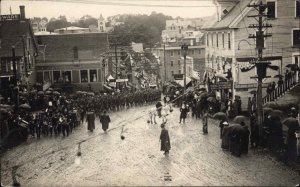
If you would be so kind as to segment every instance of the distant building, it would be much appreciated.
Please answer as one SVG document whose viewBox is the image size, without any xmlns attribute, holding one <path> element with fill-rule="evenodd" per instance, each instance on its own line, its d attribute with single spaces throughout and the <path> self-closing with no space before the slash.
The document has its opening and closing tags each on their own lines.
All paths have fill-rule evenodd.
<svg viewBox="0 0 300 187">
<path fill-rule="evenodd" d="M 175 80 L 174 75 L 177 74 L 183 74 L 184 72 L 184 67 L 183 69 L 184 62 L 182 53 L 181 48 L 180 46 L 175 47 L 169 46 L 164 46 L 166 47 L 162 47 L 154 48 L 153 47 L 152 52 L 159 60 L 160 65 L 159 63 L 160 74 L 161 80 L 166 82 Z M 194 80 L 199 80 L 203 79 L 198 77 L 198 71 L 203 76 L 204 72 L 205 62 L 205 46 L 203 45 L 201 46 L 189 46 L 189 48 L 187 52 L 187 59 L 186 64 L 187 76 L 191 81 Z"/>
<path fill-rule="evenodd" d="M 15 47 L 15 58 L 17 70 L 17 75 L 19 84 L 26 86 L 30 86 L 35 83 L 35 72 L 34 74 L 36 56 L 38 55 L 38 51 L 37 44 L 34 37 L 33 30 L 30 23 L 30 20 L 25 18 L 25 7 L 20 5 L 20 14 L 5 15 L 1 15 L 1 19 L 0 24 L 1 24 L 0 31 L 1 38 L 0 39 L 0 76 L 1 80 L 0 85 L 2 94 L 8 97 L 9 86 L 11 82 L 13 75 L 13 65 L 12 48 Z"/>
<path fill-rule="evenodd" d="M 106 32 L 106 25 L 105 20 L 102 15 L 102 13 L 98 19 L 98 28 L 99 32 Z"/>
<path fill-rule="evenodd" d="M 83 28 L 72 26 L 69 27 L 57 29 L 54 30 L 54 33 L 61 34 L 70 34 L 81 33 L 85 33 L 90 32 L 90 29 L 88 28 Z"/>
<path fill-rule="evenodd" d="M 32 19 L 31 22 L 32 28 L 34 33 L 41 32 L 45 32 L 47 29 L 47 25 L 48 21 L 44 19 L 39 20 L 35 19 Z"/>
</svg>

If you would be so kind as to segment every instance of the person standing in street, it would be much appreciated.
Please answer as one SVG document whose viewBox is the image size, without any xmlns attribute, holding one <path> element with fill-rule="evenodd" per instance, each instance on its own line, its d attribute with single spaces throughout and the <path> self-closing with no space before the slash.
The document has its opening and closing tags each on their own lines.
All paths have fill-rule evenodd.
<svg viewBox="0 0 300 187">
<path fill-rule="evenodd" d="M 88 122 L 88 131 L 89 129 L 92 133 L 95 128 L 95 115 L 93 111 L 91 111 L 87 113 L 87 117 L 86 121 Z"/>
<path fill-rule="evenodd" d="M 228 122 L 224 119 L 222 119 L 219 124 L 220 130 L 220 139 L 222 139 L 222 133 L 225 125 L 228 125 Z"/>
<path fill-rule="evenodd" d="M 100 116 L 100 123 L 102 124 L 102 128 L 105 133 L 106 133 L 108 128 L 109 128 L 109 123 L 111 122 L 110 118 L 107 114 L 105 110 L 103 113 L 104 114 Z"/>
<path fill-rule="evenodd" d="M 183 103 L 181 108 L 180 109 L 180 122 L 179 122 L 180 124 L 182 120 L 183 122 L 183 124 L 185 124 L 185 120 L 187 116 L 187 114 L 189 111 L 189 110 L 185 103 Z"/>
<path fill-rule="evenodd" d="M 206 112 L 203 116 L 202 120 L 203 124 L 203 134 L 207 134 L 208 132 L 208 115 Z"/>
<path fill-rule="evenodd" d="M 162 129 L 160 137 L 161 147 L 161 151 L 165 151 L 164 154 L 164 155 L 168 155 L 169 153 L 170 148 L 171 150 L 170 139 L 169 135 L 168 130 L 165 129 L 165 126 L 166 122 L 164 123 L 162 123 L 161 126 Z"/>
</svg>

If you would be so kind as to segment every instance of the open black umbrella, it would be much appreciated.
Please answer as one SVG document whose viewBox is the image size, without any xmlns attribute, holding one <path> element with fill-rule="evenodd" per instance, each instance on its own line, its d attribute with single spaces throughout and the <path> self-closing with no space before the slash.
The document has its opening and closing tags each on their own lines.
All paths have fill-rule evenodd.
<svg viewBox="0 0 300 187">
<path fill-rule="evenodd" d="M 281 110 L 274 110 L 270 111 L 271 116 L 275 117 L 276 116 L 281 117 L 283 113 Z"/>
<path fill-rule="evenodd" d="M 263 105 L 265 106 L 262 107 L 268 107 L 273 109 L 277 109 L 278 108 L 278 104 L 275 102 L 269 102 Z"/>
<path fill-rule="evenodd" d="M 290 70 L 293 70 L 294 71 L 299 69 L 298 65 L 296 64 L 288 64 L 285 66 L 292 69 Z"/>
<path fill-rule="evenodd" d="M 256 94 L 257 93 L 256 90 L 252 90 L 248 93 L 252 94 Z"/>
<path fill-rule="evenodd" d="M 285 118 L 282 122 L 284 125 L 288 126 L 292 124 L 298 124 L 298 120 L 297 119 L 292 117 L 287 117 L 289 118 Z"/>
<path fill-rule="evenodd" d="M 212 97 L 208 97 L 207 100 L 209 102 L 215 103 L 217 101 L 216 98 Z"/>
<path fill-rule="evenodd" d="M 273 110 L 273 109 L 268 107 L 264 107 L 263 110 L 266 114 L 270 114 Z"/>
<path fill-rule="evenodd" d="M 57 91 L 54 91 L 53 94 L 55 95 L 59 95 L 61 94 Z"/>
<path fill-rule="evenodd" d="M 239 115 L 237 116 L 232 120 L 237 123 L 246 122 L 248 118 L 242 115 Z"/>
<path fill-rule="evenodd" d="M 214 114 L 213 117 L 214 119 L 223 120 L 227 120 L 227 115 L 223 112 L 218 112 Z"/>
<path fill-rule="evenodd" d="M 274 78 L 281 78 L 279 77 L 283 78 L 284 76 L 280 74 L 276 75 L 275 74 Z"/>
<path fill-rule="evenodd" d="M 48 94 L 51 94 L 53 92 L 49 90 L 44 93 Z"/>
<path fill-rule="evenodd" d="M 43 95 L 45 93 L 42 91 L 38 91 L 37 94 L 39 95 Z"/>
<path fill-rule="evenodd" d="M 26 109 L 31 109 L 30 105 L 26 103 L 24 104 L 19 105 L 19 108 Z"/>
</svg>

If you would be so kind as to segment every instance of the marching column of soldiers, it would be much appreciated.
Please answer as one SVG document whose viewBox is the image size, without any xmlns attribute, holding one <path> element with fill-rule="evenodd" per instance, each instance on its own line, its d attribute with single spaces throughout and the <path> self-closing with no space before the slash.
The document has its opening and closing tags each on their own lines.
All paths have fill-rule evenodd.
<svg viewBox="0 0 300 187">
<path fill-rule="evenodd" d="M 25 99 L 22 103 L 29 103 L 30 107 L 34 109 L 34 105 L 43 106 L 43 108 L 35 112 L 31 112 L 30 110 L 19 110 L 17 114 L 13 111 L 9 111 L 2 113 L 1 124 L 1 139 L 7 138 L 7 142 L 17 145 L 19 143 L 12 143 L 22 140 L 24 141 L 30 133 L 34 137 L 40 138 L 42 136 L 61 136 L 59 135 L 67 136 L 79 125 L 83 122 L 87 112 L 90 111 L 95 111 L 98 116 L 104 111 L 115 111 L 135 106 L 140 106 L 153 103 L 161 99 L 161 92 L 158 90 L 148 89 L 146 90 L 141 90 L 133 92 L 129 92 L 106 94 L 84 94 L 69 96 L 60 95 L 57 96 L 39 95 L 40 100 L 36 100 L 36 102 L 32 102 L 32 96 L 23 99 Z M 21 128 L 23 131 L 16 130 Z M 13 132 L 13 136 L 9 135 Z"/>
</svg>

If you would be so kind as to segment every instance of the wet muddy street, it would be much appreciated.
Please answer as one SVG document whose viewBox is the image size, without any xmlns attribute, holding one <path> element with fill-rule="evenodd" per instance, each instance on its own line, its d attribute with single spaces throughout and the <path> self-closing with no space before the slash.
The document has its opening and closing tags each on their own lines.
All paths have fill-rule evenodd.
<svg viewBox="0 0 300 187">
<path fill-rule="evenodd" d="M 179 124 L 179 109 L 175 107 L 173 113 L 167 117 L 168 121 L 166 127 L 169 131 L 171 142 L 170 156 L 164 156 L 160 149 L 159 137 L 161 129 L 159 124 L 147 124 L 148 112 L 150 107 L 144 106 L 116 112 L 110 114 L 112 121 L 108 134 L 103 133 L 98 117 L 96 121 L 96 131 L 88 132 L 86 123 L 80 125 L 67 137 L 41 137 L 41 139 L 29 138 L 26 143 L 6 152 L 2 158 L 2 185 L 11 185 L 14 177 L 21 185 L 28 186 L 82 186 L 149 185 L 169 186 L 178 185 L 209 185 L 286 186 L 293 186 L 299 183 L 299 175 L 283 164 L 272 159 L 262 150 L 255 150 L 249 149 L 248 155 L 243 155 L 239 158 L 233 156 L 228 152 L 221 149 L 221 143 L 217 121 L 209 120 L 208 135 L 203 135 L 201 121 L 188 117 L 186 124 Z M 122 128 L 125 139 L 120 139 Z M 76 156 L 80 149 L 81 157 Z"/>
</svg>

